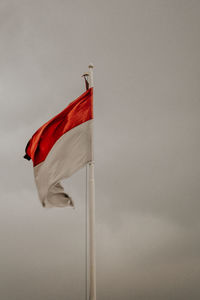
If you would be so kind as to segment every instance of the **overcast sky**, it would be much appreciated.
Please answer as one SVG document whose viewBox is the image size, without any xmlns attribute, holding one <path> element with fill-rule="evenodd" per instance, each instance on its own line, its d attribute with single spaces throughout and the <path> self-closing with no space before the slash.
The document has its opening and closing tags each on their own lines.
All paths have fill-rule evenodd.
<svg viewBox="0 0 200 300">
<path fill-rule="evenodd" d="M 32 163 L 23 159 L 24 149 L 28 140 L 41 125 L 64 108 L 85 90 L 81 77 L 90 62 L 94 63 L 95 96 L 95 145 L 97 272 L 97 290 L 98 300 L 200 300 L 200 158 L 200 143 L 199 139 L 200 117 L 200 0 L 110 0 L 106 1 L 46 0 L 0 0 L 0 84 L 1 160 L 0 259 L 0 299 L 5 300 L 85 300 L 85 168 L 64 182 L 65 189 L 74 199 L 76 208 L 44 209 L 38 199 L 33 176 Z"/>
</svg>

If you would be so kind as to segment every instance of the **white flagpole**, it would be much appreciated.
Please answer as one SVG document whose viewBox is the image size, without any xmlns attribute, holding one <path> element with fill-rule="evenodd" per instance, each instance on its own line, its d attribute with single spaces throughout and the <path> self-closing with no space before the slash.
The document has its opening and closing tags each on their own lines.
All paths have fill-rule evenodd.
<svg viewBox="0 0 200 300">
<path fill-rule="evenodd" d="M 92 156 L 92 160 L 89 164 L 88 180 L 89 180 L 88 196 L 89 216 L 89 247 L 89 276 L 90 280 L 89 285 L 89 300 L 96 300 L 96 257 L 95 236 L 95 192 L 94 171 L 94 163 L 93 142 L 93 131 L 92 134 L 92 140 L 91 144 Z M 88 66 L 89 70 L 89 87 L 93 87 L 94 86 L 93 79 L 93 67 L 95 67 L 91 64 Z"/>
</svg>

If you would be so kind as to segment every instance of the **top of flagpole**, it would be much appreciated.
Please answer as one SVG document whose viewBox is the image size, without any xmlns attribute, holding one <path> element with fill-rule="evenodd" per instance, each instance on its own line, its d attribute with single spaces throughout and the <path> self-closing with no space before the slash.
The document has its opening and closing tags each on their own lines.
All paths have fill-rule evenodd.
<svg viewBox="0 0 200 300">
<path fill-rule="evenodd" d="M 93 70 L 94 66 L 91 62 L 88 67 L 89 69 L 89 82 L 90 88 L 93 87 L 94 87 L 93 74 Z"/>
</svg>

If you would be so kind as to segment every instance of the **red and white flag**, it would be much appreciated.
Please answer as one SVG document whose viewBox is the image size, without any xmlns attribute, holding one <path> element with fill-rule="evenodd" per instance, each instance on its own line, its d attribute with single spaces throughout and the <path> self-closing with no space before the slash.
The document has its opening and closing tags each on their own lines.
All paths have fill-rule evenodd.
<svg viewBox="0 0 200 300">
<path fill-rule="evenodd" d="M 32 159 L 33 163 L 35 180 L 40 200 L 43 206 L 48 207 L 54 207 L 73 206 L 73 200 L 65 193 L 63 188 L 60 183 L 61 180 L 70 176 L 92 160 L 92 146 L 91 148 L 93 113 L 93 88 L 90 88 L 79 97 L 71 103 L 61 112 L 38 129 L 29 141 L 26 147 L 26 153 L 24 157 L 29 160 Z"/>
</svg>

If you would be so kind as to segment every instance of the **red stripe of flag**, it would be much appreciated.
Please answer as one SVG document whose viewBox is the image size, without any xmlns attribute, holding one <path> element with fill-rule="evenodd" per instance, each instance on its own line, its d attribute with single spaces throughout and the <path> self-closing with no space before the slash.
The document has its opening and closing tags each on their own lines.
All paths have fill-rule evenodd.
<svg viewBox="0 0 200 300">
<path fill-rule="evenodd" d="M 35 166 L 44 161 L 53 146 L 60 137 L 68 131 L 77 126 L 93 118 L 93 88 L 91 88 L 85 92 L 75 100 L 66 107 L 63 111 L 40 127 L 35 133 L 29 141 L 26 147 L 26 154 L 24 157 L 28 159 L 32 159 L 34 167 Z"/>
</svg>

